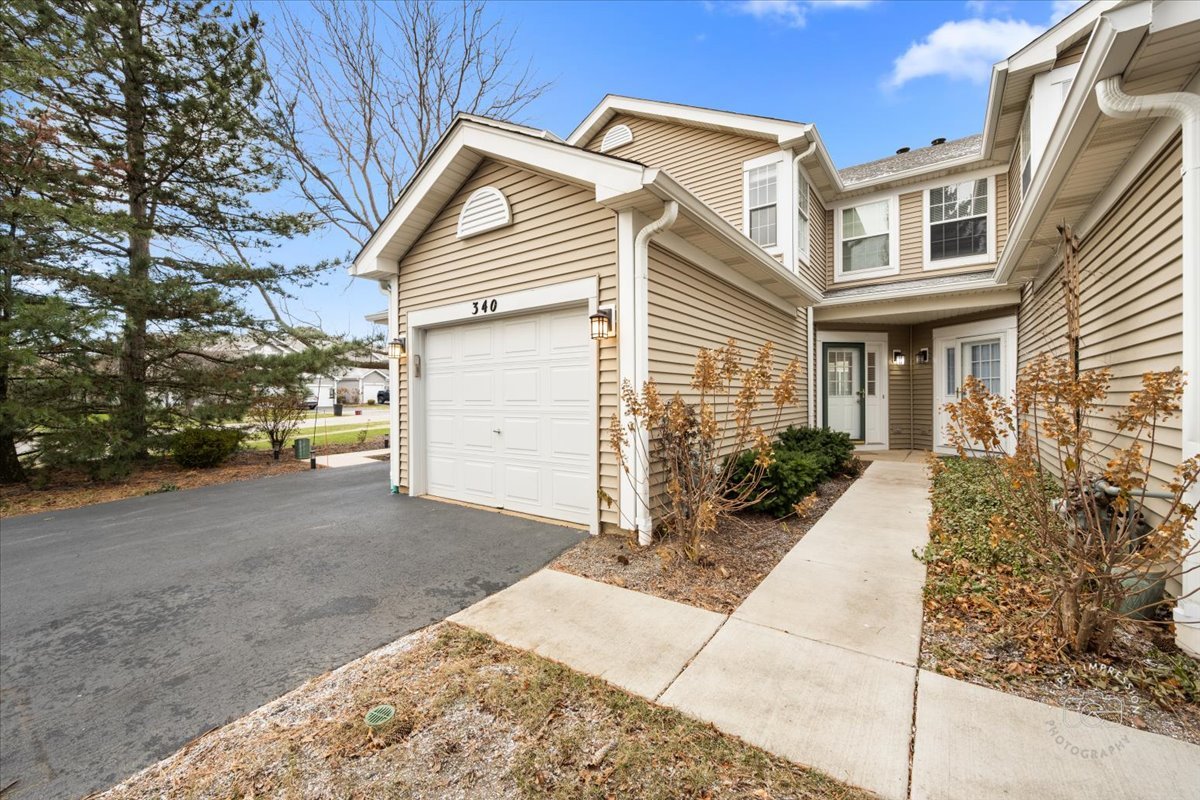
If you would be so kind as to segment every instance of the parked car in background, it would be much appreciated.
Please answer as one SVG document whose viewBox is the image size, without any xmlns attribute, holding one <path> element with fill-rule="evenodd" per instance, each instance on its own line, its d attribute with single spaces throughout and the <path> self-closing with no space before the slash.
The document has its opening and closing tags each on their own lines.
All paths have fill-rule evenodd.
<svg viewBox="0 0 1200 800">
<path fill-rule="evenodd" d="M 376 397 L 377 403 L 382 404 L 390 404 L 390 390 L 385 389 L 378 391 Z"/>
<path fill-rule="evenodd" d="M 318 405 L 318 397 L 314 394 L 308 394 L 304 400 L 304 406 L 309 410 L 315 410 Z"/>
</svg>

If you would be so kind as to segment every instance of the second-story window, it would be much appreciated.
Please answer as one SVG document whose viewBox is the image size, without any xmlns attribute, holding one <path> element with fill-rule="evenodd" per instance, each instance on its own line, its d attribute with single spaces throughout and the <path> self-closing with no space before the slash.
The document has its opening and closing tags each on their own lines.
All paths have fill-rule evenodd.
<svg viewBox="0 0 1200 800">
<path fill-rule="evenodd" d="M 1032 144 L 1031 140 L 1032 122 L 1032 103 L 1027 105 L 1019 136 L 1019 155 L 1021 159 L 1021 169 L 1020 173 L 1021 187 L 1021 197 L 1024 197 L 1032 178 Z"/>
<path fill-rule="evenodd" d="M 803 174 L 798 171 L 796 178 L 797 201 L 796 206 L 797 210 L 796 229 L 796 252 L 799 259 L 807 263 L 810 258 L 810 196 L 809 185 Z"/>
<path fill-rule="evenodd" d="M 929 258 L 932 262 L 988 256 L 988 212 L 989 208 L 988 179 L 983 178 L 930 189 L 928 194 L 929 246 Z"/>
<path fill-rule="evenodd" d="M 763 248 L 776 247 L 778 238 L 777 165 L 772 164 L 746 170 L 746 200 L 748 212 L 748 232 L 751 239 Z"/>
<path fill-rule="evenodd" d="M 891 262 L 891 244 L 890 203 L 887 199 L 841 209 L 841 273 L 850 273 L 886 269 L 893 266 Z"/>
</svg>

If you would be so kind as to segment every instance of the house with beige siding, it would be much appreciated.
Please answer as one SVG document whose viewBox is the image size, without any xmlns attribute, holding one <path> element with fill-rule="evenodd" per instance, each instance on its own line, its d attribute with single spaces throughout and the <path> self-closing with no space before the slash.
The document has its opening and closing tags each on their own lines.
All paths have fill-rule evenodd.
<svg viewBox="0 0 1200 800">
<path fill-rule="evenodd" d="M 652 511 L 634 500 L 650 486 L 650 464 L 622 472 L 607 444 L 609 418 L 620 413 L 619 386 L 654 379 L 665 392 L 687 391 L 696 351 L 735 338 L 747 349 L 772 341 L 780 365 L 797 356 L 807 364 L 804 396 L 786 422 L 845 430 L 862 449 L 949 452 L 943 406 L 957 397 L 968 375 L 1002 395 L 1013 391 L 1019 366 L 1039 352 L 1064 346 L 1058 225 L 1070 224 L 1082 242 L 1082 365 L 1110 367 L 1117 401 L 1134 389 L 1143 371 L 1180 367 L 1195 377 L 1200 367 L 1200 3 L 1090 2 L 994 68 L 981 133 L 849 167 L 835 167 L 815 124 L 620 96 L 606 96 L 566 139 L 533 128 L 460 114 L 355 261 L 354 275 L 377 281 L 388 297 L 387 325 L 398 356 L 391 372 L 393 490 L 509 509 L 587 527 L 650 530 Z M 1192 378 L 1183 415 L 1157 451 L 1155 479 L 1200 447 L 1200 378 Z M 1181 645 L 1200 654 L 1199 595 L 1177 604 Z"/>
</svg>

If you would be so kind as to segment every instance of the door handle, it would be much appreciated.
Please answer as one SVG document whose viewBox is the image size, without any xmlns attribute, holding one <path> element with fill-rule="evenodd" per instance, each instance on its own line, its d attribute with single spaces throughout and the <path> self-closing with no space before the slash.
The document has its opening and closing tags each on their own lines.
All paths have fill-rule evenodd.
<svg viewBox="0 0 1200 800">
<path fill-rule="evenodd" d="M 501 433 L 501 429 L 496 428 L 498 429 L 493 429 L 493 433 L 499 434 Z"/>
</svg>

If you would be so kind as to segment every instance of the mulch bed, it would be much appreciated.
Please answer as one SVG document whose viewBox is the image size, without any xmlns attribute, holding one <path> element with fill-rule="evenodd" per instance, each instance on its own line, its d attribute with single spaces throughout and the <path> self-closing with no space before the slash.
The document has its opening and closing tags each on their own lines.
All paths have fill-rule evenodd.
<svg viewBox="0 0 1200 800">
<path fill-rule="evenodd" d="M 391 644 L 323 676 L 232 723 L 204 735 L 177 752 L 101 795 L 106 800 L 265 798 L 489 798 L 637 798 L 641 800 L 696 798 L 827 800 L 869 800 L 869 794 L 764 752 L 670 709 L 659 707 L 550 661 L 448 623 L 442 623 Z M 367 710 L 384 702 L 396 708 L 394 722 L 374 734 L 363 723 Z"/>
<path fill-rule="evenodd" d="M 920 666 L 954 678 L 1200 745 L 1200 667 L 1176 647 L 1168 624 L 1121 622 L 1113 644 L 1102 658 L 1057 650 L 1051 630 L 1048 603 L 1028 584 L 1011 576 L 990 577 L 994 588 L 986 595 L 967 594 L 948 600 L 926 595 Z"/>
<path fill-rule="evenodd" d="M 111 481 L 92 480 L 83 472 L 64 471 L 55 475 L 49 484 L 40 488 L 22 485 L 0 487 L 0 512 L 6 517 L 74 508 L 139 496 L 267 477 L 309 469 L 309 462 L 292 459 L 290 450 L 284 452 L 279 462 L 274 461 L 269 451 L 246 450 L 238 453 L 222 466 L 209 469 L 187 469 L 179 466 L 168 457 L 152 459 L 138 467 L 127 478 Z"/>
<path fill-rule="evenodd" d="M 49 484 L 35 488 L 31 485 L 0 486 L 0 513 L 4 518 L 80 507 L 145 495 L 262 478 L 311 469 L 308 460 L 296 460 L 289 446 L 276 463 L 269 450 L 242 450 L 223 465 L 210 469 L 184 469 L 168 457 L 154 458 L 138 467 L 126 478 L 110 481 L 93 480 L 85 472 L 65 470 L 55 475 Z M 312 448 L 315 456 L 381 449 L 385 448 L 385 435 L 368 437 L 363 443 L 353 442 Z"/>
<path fill-rule="evenodd" d="M 805 515 L 778 520 L 768 515 L 743 513 L 723 521 L 716 534 L 705 542 L 704 556 L 699 563 L 688 562 L 675 543 L 668 541 L 649 547 L 640 547 L 626 535 L 606 534 L 590 537 L 566 552 L 550 565 L 553 569 L 721 613 L 732 613 L 856 479 L 852 477 L 836 477 L 818 487 L 816 501 Z"/>
<path fill-rule="evenodd" d="M 1176 647 L 1167 609 L 1160 608 L 1158 621 L 1121 620 L 1110 647 L 1103 656 L 1072 653 L 1056 631 L 1050 592 L 1035 581 L 1036 566 L 1024 565 L 1019 547 L 991 535 L 988 521 L 996 506 L 984 479 L 987 463 L 950 461 L 934 480 L 924 610 L 920 666 L 954 678 L 1200 745 L 1200 665 Z"/>
</svg>

